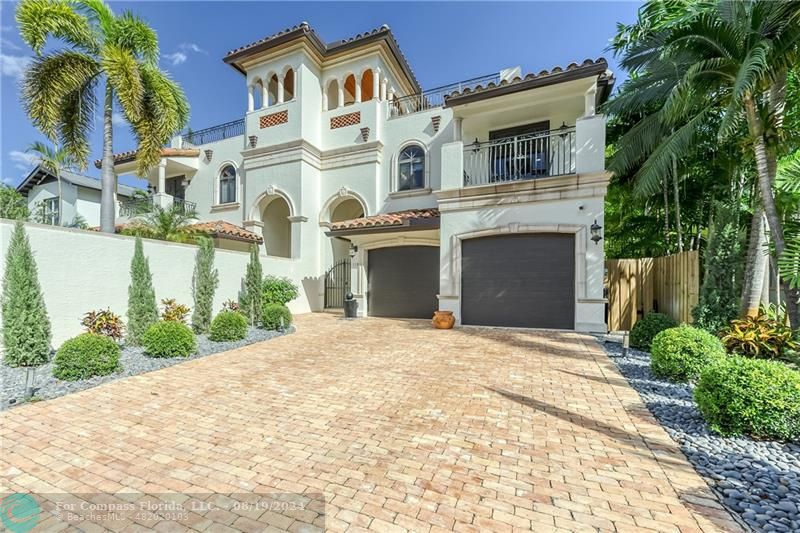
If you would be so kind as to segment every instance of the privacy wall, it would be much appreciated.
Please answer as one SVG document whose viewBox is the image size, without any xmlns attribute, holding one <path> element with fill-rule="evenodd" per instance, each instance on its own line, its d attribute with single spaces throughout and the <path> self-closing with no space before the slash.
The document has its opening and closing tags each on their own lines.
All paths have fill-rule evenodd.
<svg viewBox="0 0 800 533">
<path fill-rule="evenodd" d="M 84 314 L 91 310 L 110 308 L 113 312 L 125 316 L 127 309 L 127 294 L 130 281 L 130 263 L 134 249 L 134 237 L 103 234 L 96 232 L 25 223 L 25 227 L 33 249 L 53 334 L 53 346 L 57 348 L 65 340 L 82 332 L 80 322 Z M 197 246 L 144 239 L 144 253 L 148 257 L 157 299 L 174 298 L 180 303 L 193 306 L 191 284 Z M 311 273 L 303 273 L 301 262 L 267 257 L 262 249 L 261 261 L 264 273 L 289 277 L 301 288 L 301 297 L 288 305 L 293 313 L 304 313 L 318 307 L 318 278 Z M 217 249 L 215 257 L 215 265 L 219 272 L 219 286 L 215 294 L 214 312 L 220 311 L 223 301 L 237 298 L 249 258 L 247 253 Z M 14 223 L 7 220 L 0 220 L 0 279 L 4 275 L 5 261 Z"/>
</svg>

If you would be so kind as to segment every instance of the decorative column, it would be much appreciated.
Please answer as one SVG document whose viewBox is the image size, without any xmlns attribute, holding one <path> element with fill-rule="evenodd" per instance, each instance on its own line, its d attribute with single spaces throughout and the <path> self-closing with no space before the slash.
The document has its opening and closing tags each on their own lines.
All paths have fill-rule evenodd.
<svg viewBox="0 0 800 533">
<path fill-rule="evenodd" d="M 387 96 L 387 80 L 385 77 L 381 80 L 380 95 L 380 99 L 385 101 Z"/>
<path fill-rule="evenodd" d="M 388 91 L 388 98 L 389 102 L 392 102 L 394 98 L 395 91 L 394 87 L 390 87 Z"/>
<path fill-rule="evenodd" d="M 327 86 L 323 86 L 322 91 L 322 108 L 323 112 L 328 110 L 328 91 Z"/>
<path fill-rule="evenodd" d="M 284 101 L 284 79 L 282 78 L 278 78 L 277 91 L 277 103 L 283 103 Z"/>
<path fill-rule="evenodd" d="M 453 141 L 462 141 L 463 137 L 462 136 L 462 127 L 463 117 L 453 117 Z"/>
<path fill-rule="evenodd" d="M 161 194 L 165 194 L 166 185 L 166 160 L 162 159 L 158 165 L 158 190 L 157 192 Z"/>
<path fill-rule="evenodd" d="M 380 84 L 381 70 L 377 67 L 373 73 L 373 99 L 380 99 Z"/>
<path fill-rule="evenodd" d="M 363 100 L 360 99 L 362 98 L 361 91 L 361 87 L 357 80 L 356 79 L 355 86 L 355 96 L 354 94 L 355 99 L 355 103 L 359 103 Z"/>
<path fill-rule="evenodd" d="M 248 112 L 252 112 L 254 109 L 254 86 L 250 85 L 249 87 L 248 85 Z"/>
<path fill-rule="evenodd" d="M 593 85 L 585 94 L 585 117 L 591 117 L 595 115 L 596 111 L 596 85 Z"/>
<path fill-rule="evenodd" d="M 344 106 L 344 84 L 342 83 L 338 83 L 338 94 L 337 107 L 339 107 L 340 108 Z"/>
<path fill-rule="evenodd" d="M 265 84 L 262 80 L 261 84 L 262 98 L 261 107 L 262 109 L 267 108 L 269 104 L 268 89 L 268 84 Z"/>
</svg>

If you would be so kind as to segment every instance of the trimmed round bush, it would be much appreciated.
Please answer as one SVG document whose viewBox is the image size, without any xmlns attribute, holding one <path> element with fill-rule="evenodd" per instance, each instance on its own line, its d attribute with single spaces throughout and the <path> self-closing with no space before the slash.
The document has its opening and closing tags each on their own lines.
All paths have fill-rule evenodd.
<svg viewBox="0 0 800 533">
<path fill-rule="evenodd" d="M 644 350 L 649 350 L 654 337 L 663 330 L 678 326 L 677 322 L 669 316 L 661 313 L 651 312 L 635 323 L 630 333 L 630 342 L 631 346 Z"/>
<path fill-rule="evenodd" d="M 234 341 L 244 339 L 247 334 L 247 328 L 248 324 L 245 316 L 238 312 L 226 310 L 219 313 L 213 320 L 210 327 L 209 338 L 214 341 Z"/>
<path fill-rule="evenodd" d="M 120 346 L 111 338 L 97 334 L 89 333 L 84 333 L 63 343 L 57 352 L 54 359 L 53 376 L 62 380 L 73 381 L 111 374 L 119 368 Z"/>
<path fill-rule="evenodd" d="M 159 321 L 149 327 L 143 336 L 142 341 L 146 354 L 152 357 L 187 357 L 196 351 L 196 340 L 195 335 L 191 328 L 182 322 L 170 321 Z"/>
<path fill-rule="evenodd" d="M 700 411 L 713 431 L 726 436 L 747 434 L 757 438 L 790 441 L 800 439 L 800 373 L 779 362 L 747 358 L 740 356 L 729 356 L 703 370 L 694 392 L 694 396 Z"/>
<path fill-rule="evenodd" d="M 651 344 L 651 370 L 656 376 L 677 382 L 685 382 L 696 379 L 704 368 L 726 356 L 726 352 L 720 340 L 707 331 L 685 325 L 667 329 L 657 334 Z"/>
<path fill-rule="evenodd" d="M 278 330 L 281 326 L 281 318 L 283 318 L 283 323 L 284 327 L 288 327 L 292 323 L 293 317 L 287 306 L 277 303 L 265 303 L 262 310 L 262 325 L 265 329 L 272 330 Z"/>
</svg>

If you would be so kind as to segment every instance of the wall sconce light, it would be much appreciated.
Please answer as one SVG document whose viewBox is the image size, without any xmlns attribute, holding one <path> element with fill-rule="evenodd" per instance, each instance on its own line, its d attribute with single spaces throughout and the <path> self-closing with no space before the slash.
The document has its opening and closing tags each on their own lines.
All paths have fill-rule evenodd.
<svg viewBox="0 0 800 533">
<path fill-rule="evenodd" d="M 249 135 L 249 140 L 250 146 L 251 148 L 255 148 L 257 144 L 258 138 L 256 135 L 251 135 L 250 137 Z"/>
<path fill-rule="evenodd" d="M 594 222 L 590 227 L 591 236 L 591 240 L 597 245 L 602 238 L 601 234 L 602 226 L 598 225 L 596 218 Z"/>
<path fill-rule="evenodd" d="M 351 243 L 349 250 L 349 255 L 352 260 L 356 255 L 358 251 L 358 246 L 355 245 Z"/>
<path fill-rule="evenodd" d="M 206 158 L 207 162 L 211 162 L 213 155 L 213 149 L 207 149 L 204 151 Z"/>
</svg>

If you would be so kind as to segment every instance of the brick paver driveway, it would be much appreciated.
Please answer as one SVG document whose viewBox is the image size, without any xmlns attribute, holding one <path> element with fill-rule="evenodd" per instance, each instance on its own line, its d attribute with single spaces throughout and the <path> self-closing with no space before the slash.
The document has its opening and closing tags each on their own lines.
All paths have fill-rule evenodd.
<svg viewBox="0 0 800 533">
<path fill-rule="evenodd" d="M 386 531 L 489 530 L 580 531 L 705 531 L 737 529 L 704 484 L 591 337 L 576 334 L 479 329 L 436 331 L 427 322 L 373 319 L 351 321 L 320 314 L 299 317 L 296 334 L 51 400 L 19 407 L 2 414 L 2 473 L 6 490 L 51 494 L 68 491 L 87 501 L 166 499 L 186 503 L 203 500 L 221 505 L 197 506 L 177 523 L 163 510 L 154 516 L 126 515 L 118 521 L 79 524 L 85 531 L 98 524 L 118 530 L 153 529 L 176 532 L 182 525 L 205 531 L 229 530 L 302 529 L 309 523 L 335 530 L 350 528 Z M 228 506 L 224 493 L 323 493 L 325 503 L 286 510 Z M 42 527 L 58 526 L 55 505 L 45 499 Z M 99 492 L 120 496 L 90 496 Z"/>
</svg>

